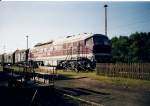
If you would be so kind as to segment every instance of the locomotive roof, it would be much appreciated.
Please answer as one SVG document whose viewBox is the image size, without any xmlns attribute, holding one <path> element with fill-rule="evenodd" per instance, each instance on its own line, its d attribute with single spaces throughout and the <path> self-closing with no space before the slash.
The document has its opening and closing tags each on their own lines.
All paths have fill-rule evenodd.
<svg viewBox="0 0 150 106">
<path fill-rule="evenodd" d="M 74 42 L 81 40 L 83 40 L 92 36 L 94 35 L 91 33 L 84 33 L 82 34 L 75 35 L 69 36 L 65 37 L 67 38 L 59 39 L 54 41 L 54 45 L 59 44 L 67 43 Z"/>
<path fill-rule="evenodd" d="M 100 34 L 86 33 L 82 33 L 84 34 L 80 34 L 71 36 L 67 36 L 66 38 L 57 40 L 54 42 L 54 45 L 58 44 L 69 43 L 79 41 L 84 40 L 93 36 L 103 36 L 107 37 L 104 35 Z"/>
<path fill-rule="evenodd" d="M 54 43 L 53 42 L 53 40 L 50 40 L 50 41 L 43 43 L 37 43 L 34 47 L 40 46 L 50 44 Z"/>
<path fill-rule="evenodd" d="M 53 44 L 54 45 L 66 43 L 74 42 L 87 39 L 88 38 L 96 35 L 100 35 L 105 36 L 101 34 L 98 34 L 88 33 L 84 33 L 82 34 L 74 35 L 65 37 L 65 38 L 55 40 L 55 41 L 52 40 L 48 42 L 43 43 L 39 43 L 34 46 L 35 47 L 41 46 L 49 44 Z"/>
</svg>

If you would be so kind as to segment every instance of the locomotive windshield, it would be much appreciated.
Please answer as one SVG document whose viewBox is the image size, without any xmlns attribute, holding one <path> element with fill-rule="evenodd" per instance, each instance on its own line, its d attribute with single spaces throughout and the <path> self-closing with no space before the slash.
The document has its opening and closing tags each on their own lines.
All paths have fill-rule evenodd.
<svg viewBox="0 0 150 106">
<path fill-rule="evenodd" d="M 110 43 L 107 37 L 105 36 L 94 36 L 93 39 L 94 45 L 110 45 Z"/>
<path fill-rule="evenodd" d="M 95 35 L 97 36 L 93 36 L 93 53 L 110 53 L 111 52 L 111 48 L 110 39 L 109 41 L 108 37 L 101 35 Z"/>
</svg>

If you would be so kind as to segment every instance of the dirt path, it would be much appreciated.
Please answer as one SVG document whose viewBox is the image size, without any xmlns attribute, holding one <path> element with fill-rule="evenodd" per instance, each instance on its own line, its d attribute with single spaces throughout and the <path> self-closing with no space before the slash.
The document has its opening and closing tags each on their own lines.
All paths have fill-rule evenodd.
<svg viewBox="0 0 150 106">
<path fill-rule="evenodd" d="M 101 104 L 105 106 L 150 106 L 150 89 L 145 89 L 138 87 L 139 88 L 119 86 L 108 84 L 105 83 L 100 81 L 91 79 L 89 78 L 84 77 L 80 77 L 76 76 L 78 77 L 72 79 L 58 80 L 55 82 L 55 86 L 60 88 L 64 90 L 72 95 L 76 96 L 83 99 Z"/>
</svg>

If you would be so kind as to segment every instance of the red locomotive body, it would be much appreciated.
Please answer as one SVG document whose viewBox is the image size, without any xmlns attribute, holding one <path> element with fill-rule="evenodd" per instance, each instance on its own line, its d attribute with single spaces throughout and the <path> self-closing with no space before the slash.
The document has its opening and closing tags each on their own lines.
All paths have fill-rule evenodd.
<svg viewBox="0 0 150 106">
<path fill-rule="evenodd" d="M 78 35 L 74 36 L 69 36 L 63 39 L 59 39 L 54 41 L 50 41 L 45 43 L 38 43 L 38 44 L 33 47 L 35 48 L 30 49 L 29 54 L 29 60 L 36 61 L 40 61 L 44 62 L 44 65 L 50 65 L 61 66 L 61 67 L 65 65 L 67 67 L 71 65 L 86 63 L 89 67 L 89 63 L 90 65 L 93 63 L 97 62 L 101 62 L 110 61 L 111 57 L 111 45 L 109 40 L 108 37 L 105 36 L 100 34 L 89 34 L 85 33 L 83 34 Z M 72 66 L 70 67 L 74 67 L 76 66 Z M 84 62 L 85 61 L 87 62 Z"/>
</svg>

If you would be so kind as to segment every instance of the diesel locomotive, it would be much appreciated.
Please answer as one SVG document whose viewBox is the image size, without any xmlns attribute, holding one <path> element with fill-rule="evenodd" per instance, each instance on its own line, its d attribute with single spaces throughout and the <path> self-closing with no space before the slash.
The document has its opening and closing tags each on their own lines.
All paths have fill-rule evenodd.
<svg viewBox="0 0 150 106">
<path fill-rule="evenodd" d="M 111 43 L 107 36 L 101 34 L 83 33 L 83 34 L 68 36 L 66 38 L 54 40 L 48 41 L 50 42 L 40 43 L 36 44 L 33 48 L 26 50 L 17 50 L 10 56 L 6 56 L 9 54 L 4 54 L 0 55 L 0 62 L 7 60 L 8 57 L 11 61 L 8 61 L 12 64 L 25 64 L 28 60 L 28 64 L 32 65 L 32 64 L 36 62 L 38 65 L 51 66 L 55 66 L 58 68 L 72 69 L 83 70 L 92 70 L 95 68 L 95 64 L 101 62 L 110 62 L 111 60 Z"/>
</svg>

